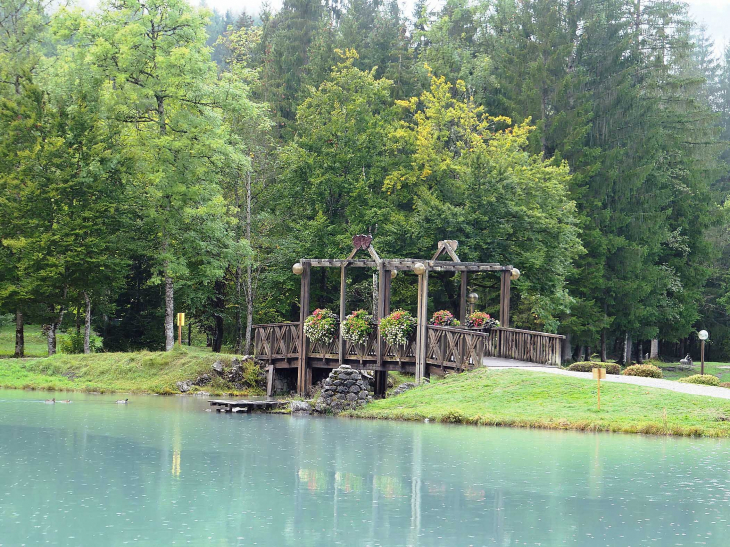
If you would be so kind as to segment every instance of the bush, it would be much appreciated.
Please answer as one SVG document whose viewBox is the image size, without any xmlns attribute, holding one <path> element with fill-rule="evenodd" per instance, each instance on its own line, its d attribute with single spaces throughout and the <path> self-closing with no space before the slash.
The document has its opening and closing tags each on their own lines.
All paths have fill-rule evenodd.
<svg viewBox="0 0 730 547">
<path fill-rule="evenodd" d="M 720 381 L 718 377 L 711 375 L 706 374 L 704 375 L 700 374 L 696 374 L 691 376 L 679 379 L 679 382 L 713 386 L 720 386 Z"/>
<path fill-rule="evenodd" d="M 571 364 L 567 369 L 571 371 L 582 372 L 591 372 L 593 368 L 605 368 L 607 374 L 617 375 L 621 373 L 621 369 L 620 365 L 613 363 L 592 362 L 578 362 Z"/>
<path fill-rule="evenodd" d="M 71 331 L 70 333 L 58 336 L 58 343 L 60 352 L 66 354 L 83 354 L 84 350 L 84 331 L 79 332 Z M 96 341 L 93 336 L 90 336 L 89 347 L 91 353 L 95 353 L 100 349 Z"/>
<path fill-rule="evenodd" d="M 628 366 L 622 373 L 622 375 L 631 376 L 643 377 L 656 378 L 662 378 L 663 376 L 661 369 L 653 365 L 637 365 Z"/>
</svg>

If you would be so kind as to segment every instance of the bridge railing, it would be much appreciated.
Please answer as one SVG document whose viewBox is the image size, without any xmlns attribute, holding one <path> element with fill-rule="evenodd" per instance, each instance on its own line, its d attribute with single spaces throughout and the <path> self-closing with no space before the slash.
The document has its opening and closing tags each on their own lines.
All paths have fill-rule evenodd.
<svg viewBox="0 0 730 547">
<path fill-rule="evenodd" d="M 426 352 L 426 362 L 431 365 L 462 370 L 481 364 L 483 357 L 497 357 L 557 366 L 561 364 L 562 335 L 499 327 L 486 331 L 429 325 L 427 329 Z M 256 357 L 271 364 L 286 362 L 291 366 L 299 358 L 302 344 L 298 322 L 254 325 L 254 344 Z M 361 365 L 377 362 L 377 332 L 373 332 L 365 344 L 354 344 L 348 341 L 344 341 L 344 360 L 359 360 Z M 392 346 L 383 342 L 383 362 L 397 362 L 403 364 L 415 363 L 416 344 L 414 335 L 405 346 Z M 327 344 L 308 344 L 307 356 L 330 363 L 339 359 L 340 342 L 339 333 Z"/>
<path fill-rule="evenodd" d="M 293 362 L 300 357 L 301 345 L 299 326 L 299 322 L 289 322 L 287 323 L 281 323 L 261 324 L 253 326 L 254 334 L 254 350 L 257 358 L 266 361 L 268 360 L 270 364 L 274 361 L 282 361 Z"/>
<path fill-rule="evenodd" d="M 559 366 L 563 363 L 561 355 L 563 335 L 500 327 L 492 330 L 497 333 L 496 348 L 496 354 L 491 356 L 512 359 L 540 364 Z"/>
<path fill-rule="evenodd" d="M 484 356 L 494 351 L 496 337 L 490 332 L 429 325 L 427 329 L 427 338 L 426 361 L 429 365 L 452 368 L 460 371 L 481 366 Z"/>
</svg>

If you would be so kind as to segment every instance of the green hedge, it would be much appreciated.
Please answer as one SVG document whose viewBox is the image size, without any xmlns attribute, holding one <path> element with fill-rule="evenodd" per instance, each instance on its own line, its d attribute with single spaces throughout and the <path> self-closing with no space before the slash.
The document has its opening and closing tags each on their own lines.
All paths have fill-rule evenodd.
<svg viewBox="0 0 730 547">
<path fill-rule="evenodd" d="M 706 374 L 704 375 L 700 374 L 696 374 L 691 376 L 679 379 L 679 382 L 705 385 L 714 386 L 720 386 L 720 381 L 718 377 L 711 375 Z"/>
<path fill-rule="evenodd" d="M 628 366 L 622 373 L 622 375 L 631 376 L 643 377 L 658 378 L 662 378 L 663 376 L 661 369 L 653 365 L 637 365 Z"/>
<path fill-rule="evenodd" d="M 578 362 L 571 364 L 568 368 L 569 371 L 584 372 L 591 372 L 593 368 L 605 368 L 607 374 L 617 375 L 621 373 L 620 365 L 614 363 L 592 362 Z"/>
</svg>

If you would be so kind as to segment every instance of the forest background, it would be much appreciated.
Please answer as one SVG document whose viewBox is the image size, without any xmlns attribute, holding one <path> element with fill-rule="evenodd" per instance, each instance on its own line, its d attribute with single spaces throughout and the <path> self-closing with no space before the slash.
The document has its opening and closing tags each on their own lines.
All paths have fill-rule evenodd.
<svg viewBox="0 0 730 547">
<path fill-rule="evenodd" d="M 42 329 L 52 355 L 60 329 L 75 338 L 77 351 L 92 351 L 93 331 L 101 334 L 103 350 L 170 349 L 174 342 L 174 313 L 187 312 L 189 332 L 204 332 L 212 349 L 251 353 L 251 324 L 297 319 L 299 284 L 290 267 L 301 257 L 345 257 L 354 234 L 371 233 L 381 257 L 431 257 L 439 239 L 457 239 L 462 260 L 509 263 L 523 271 L 512 292 L 512 326 L 567 334 L 570 356 L 642 360 L 654 339 L 668 359 L 697 351 L 696 329 L 710 330 L 712 359 L 730 359 L 728 196 L 730 180 L 730 46 L 720 54 L 705 31 L 690 20 L 685 3 L 667 0 L 449 0 L 433 12 L 421 1 L 406 15 L 392 0 L 287 0 L 276 13 L 266 8 L 254 15 L 211 12 L 177 0 L 113 0 L 87 11 L 40 0 L 1 0 L 0 5 L 0 314 L 0 321 L 16 325 L 16 355 L 22 355 L 25 328 Z M 430 310 L 457 309 L 459 279 L 433 276 Z M 322 270 L 313 279 L 313 306 L 336 306 L 339 280 Z M 497 312 L 499 280 L 486 275 L 469 280 L 483 310 Z M 347 308 L 372 307 L 372 274 L 354 272 Z M 394 307 L 415 308 L 415 286 L 411 275 L 393 279 Z"/>
</svg>

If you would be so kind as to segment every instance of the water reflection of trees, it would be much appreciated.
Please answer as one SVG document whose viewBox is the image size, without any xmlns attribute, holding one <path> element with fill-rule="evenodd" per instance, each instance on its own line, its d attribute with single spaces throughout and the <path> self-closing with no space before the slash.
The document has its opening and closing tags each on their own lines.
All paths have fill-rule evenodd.
<svg viewBox="0 0 730 547">
<path fill-rule="evenodd" d="M 212 415 L 199 408 L 181 413 L 175 399 L 158 399 L 151 406 L 120 410 L 100 404 L 69 413 L 32 409 L 0 417 L 0 492 L 22 492 L 22 497 L 0 498 L 3 540 L 10 544 L 42 544 L 52 530 L 60 537 L 74 536 L 80 544 L 94 544 L 114 526 L 120 540 L 161 541 L 175 537 L 230 544 L 240 543 L 321 545 L 332 543 L 433 544 L 458 543 L 471 536 L 474 543 L 570 543 L 579 538 L 595 537 L 609 544 L 626 544 L 618 536 L 639 541 L 662 537 L 663 528 L 702 526 L 702 531 L 721 538 L 725 529 L 718 512 L 729 496 L 720 483 L 710 483 L 707 470 L 721 463 L 722 449 L 710 444 L 700 469 L 695 461 L 696 447 L 679 442 L 619 436 L 305 418 Z M 678 504 L 671 504 L 676 476 L 688 485 Z M 9 515 L 32 525 L 21 530 L 7 526 Z M 697 499 L 708 501 L 707 515 L 691 512 Z M 662 517 L 654 522 L 638 522 L 637 515 Z M 647 487 L 660 513 L 647 505 Z"/>
</svg>

